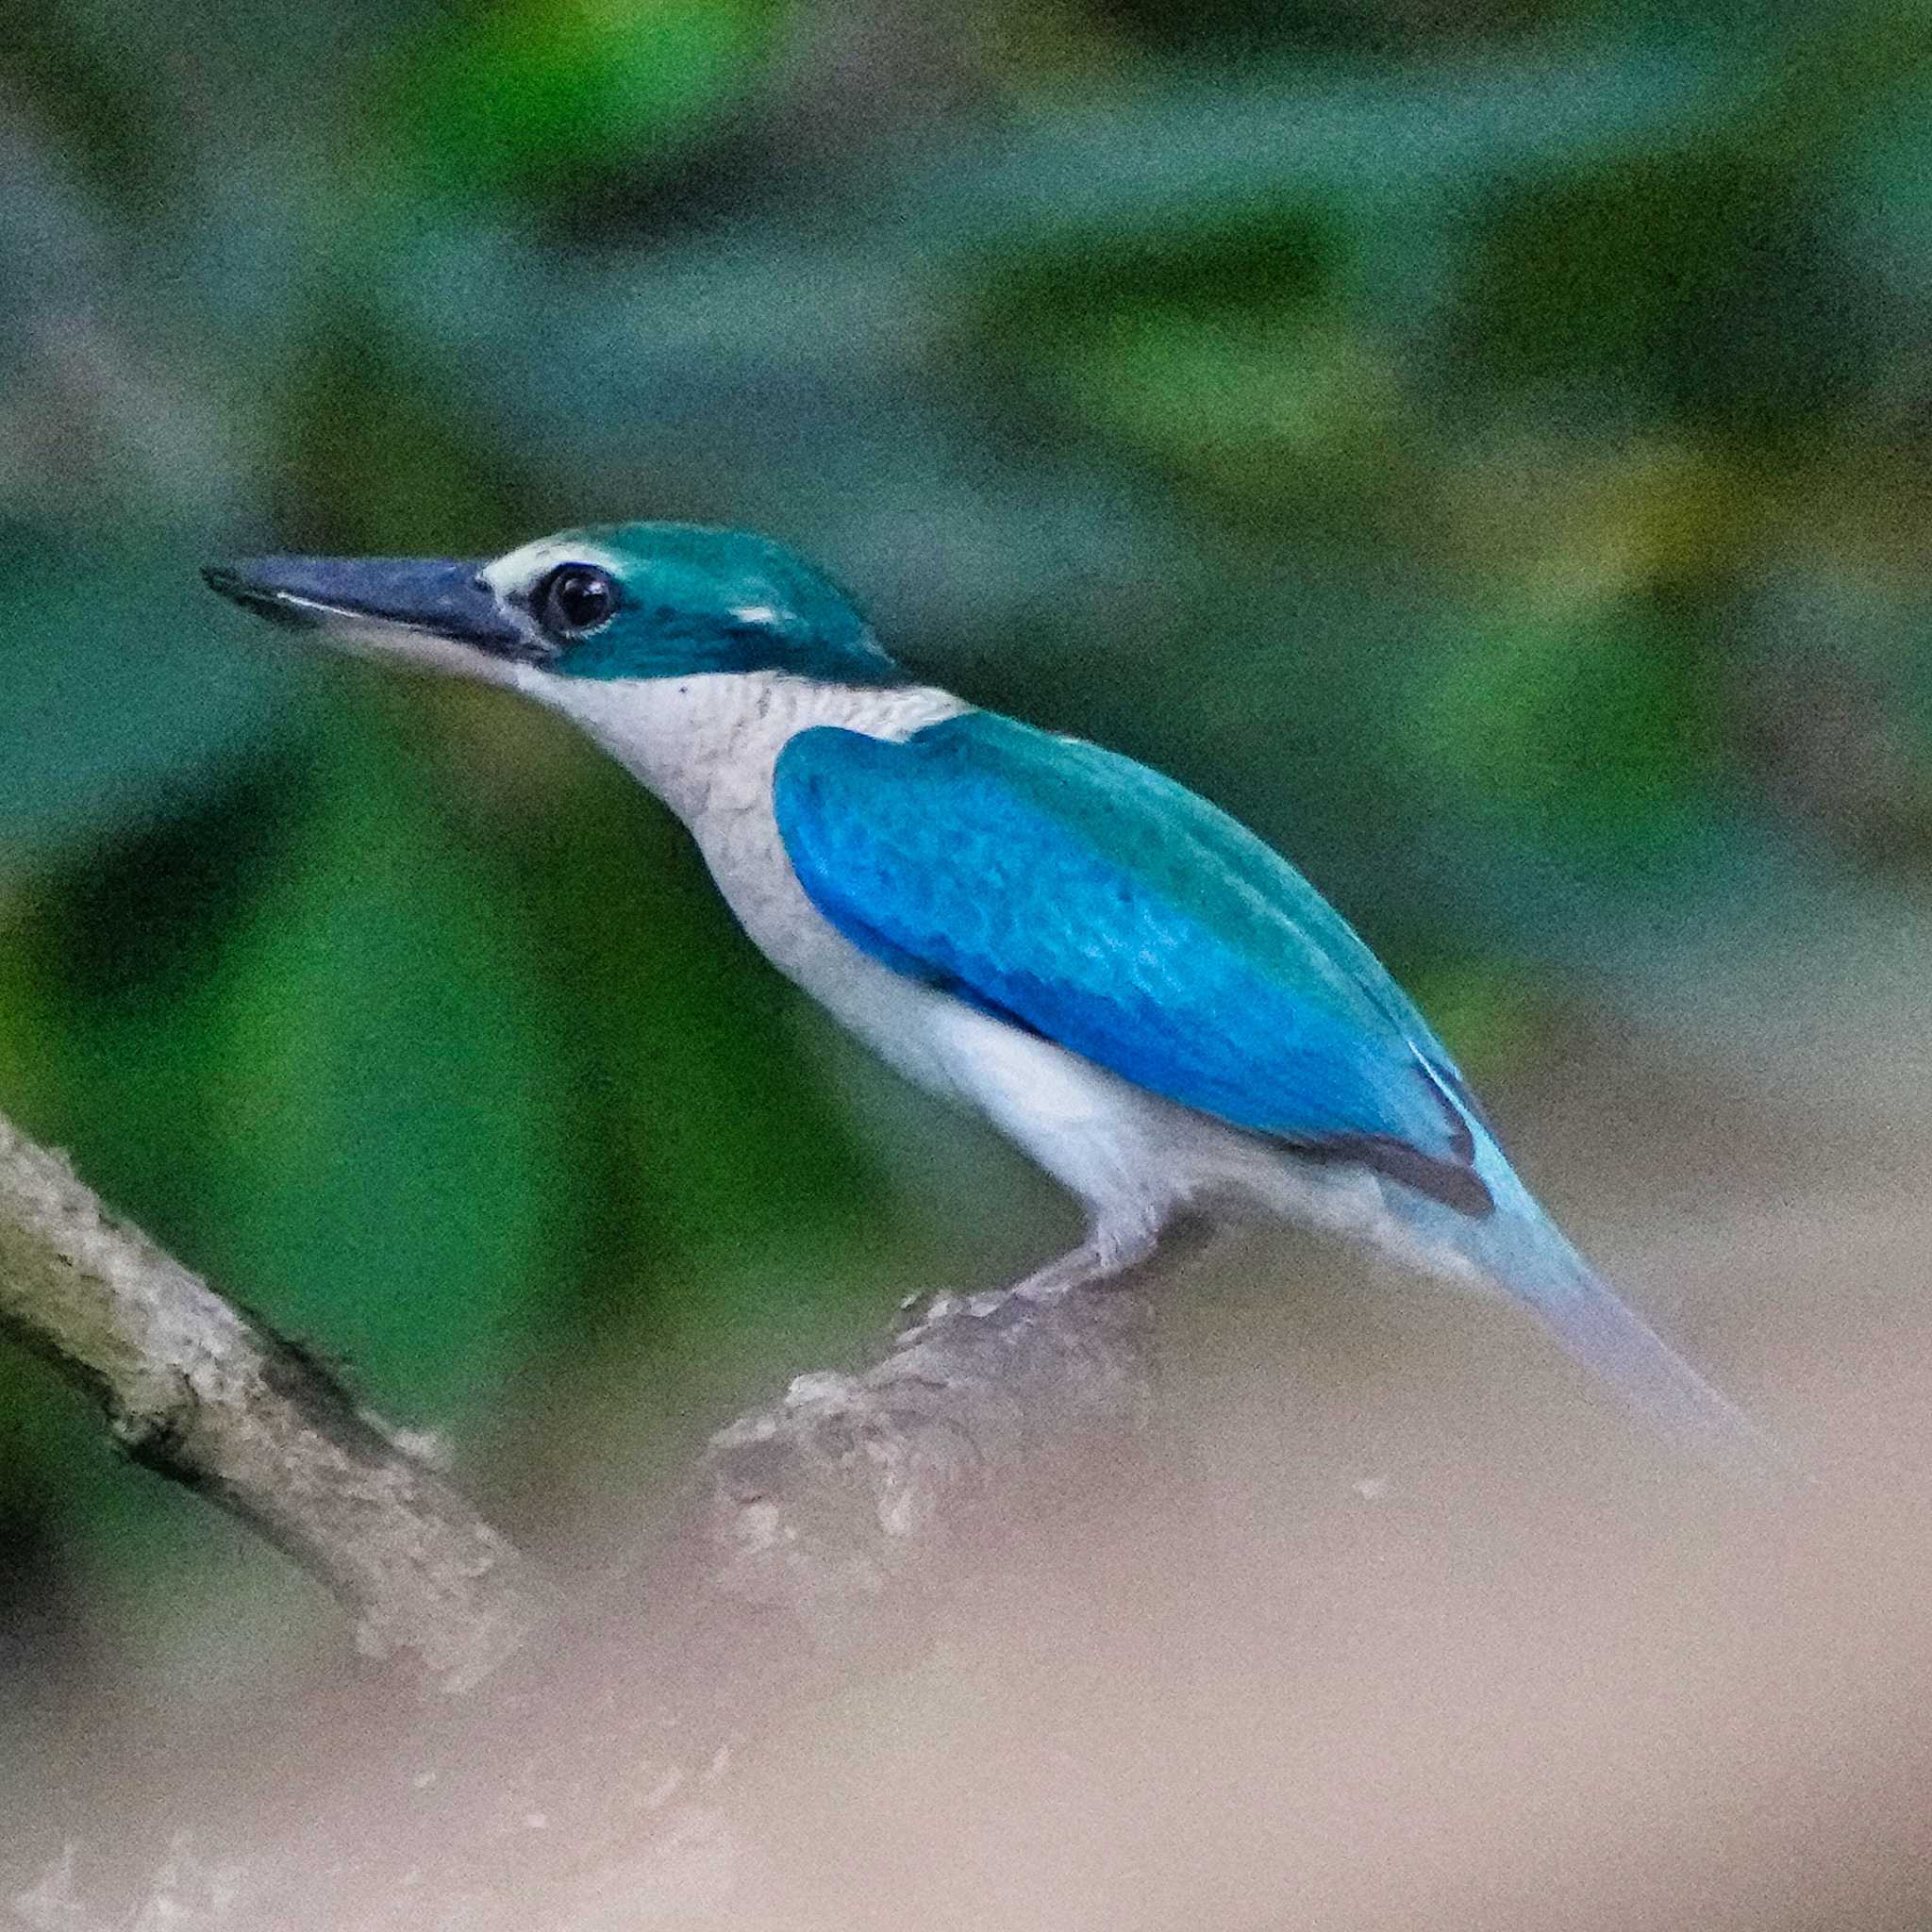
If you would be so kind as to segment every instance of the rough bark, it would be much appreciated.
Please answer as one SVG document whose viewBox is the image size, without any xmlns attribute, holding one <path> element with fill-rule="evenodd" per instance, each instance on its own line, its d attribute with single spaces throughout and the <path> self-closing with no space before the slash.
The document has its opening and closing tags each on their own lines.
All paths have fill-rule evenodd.
<svg viewBox="0 0 1932 1932">
<path fill-rule="evenodd" d="M 292 1557 L 339 1596 L 353 1617 L 358 1647 L 375 1658 L 404 1653 L 448 1689 L 465 1689 L 484 1677 L 546 1613 L 551 1595 L 529 1563 L 442 1477 L 391 1439 L 318 1363 L 225 1300 L 133 1226 L 109 1215 L 61 1157 L 35 1145 L 0 1119 L 0 1326 L 38 1353 L 102 1406 L 116 1437 L 139 1461 L 215 1499 Z"/>
<path fill-rule="evenodd" d="M 856 1375 L 822 1372 L 794 1377 L 780 1402 L 744 1416 L 714 1436 L 699 1471 L 703 1535 L 719 1591 L 807 1620 L 845 1614 L 853 1599 L 874 1594 L 946 1531 L 948 1512 L 1035 1450 L 1074 1443 L 1133 1421 L 1146 1390 L 1143 1304 L 1117 1279 L 1087 1290 L 941 1297 L 875 1365 Z"/>
</svg>

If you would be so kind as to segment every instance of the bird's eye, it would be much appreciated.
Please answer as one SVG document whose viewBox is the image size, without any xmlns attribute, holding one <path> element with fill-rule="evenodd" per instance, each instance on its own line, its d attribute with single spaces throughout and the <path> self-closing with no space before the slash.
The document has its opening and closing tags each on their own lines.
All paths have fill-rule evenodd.
<svg viewBox="0 0 1932 1932">
<path fill-rule="evenodd" d="M 618 597 L 615 582 L 605 572 L 587 565 L 564 565 L 553 571 L 541 584 L 534 602 L 536 615 L 545 628 L 554 632 L 585 632 L 597 628 L 610 618 L 617 607 Z"/>
</svg>

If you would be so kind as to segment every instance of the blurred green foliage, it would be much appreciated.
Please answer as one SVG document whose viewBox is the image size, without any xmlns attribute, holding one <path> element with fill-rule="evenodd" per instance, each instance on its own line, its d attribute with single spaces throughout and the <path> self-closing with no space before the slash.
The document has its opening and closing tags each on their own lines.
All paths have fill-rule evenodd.
<svg viewBox="0 0 1932 1932">
<path fill-rule="evenodd" d="M 689 144 L 740 99 L 767 54 L 777 8 L 760 0 L 528 0 L 452 20 L 445 31 L 410 36 L 403 46 L 390 125 L 401 132 L 400 147 L 412 146 L 421 182 L 408 179 L 409 161 L 397 164 L 404 192 L 427 183 L 466 198 L 525 197 L 541 208 L 604 183 L 620 195 L 626 181 Z"/>
<path fill-rule="evenodd" d="M 877 1329 L 896 1291 L 993 1280 L 1064 1232 L 1065 1207 L 982 1135 L 897 1091 L 757 962 L 652 803 L 549 722 L 489 696 L 309 662 L 198 590 L 202 558 L 265 547 L 489 553 L 564 522 L 648 514 L 759 525 L 827 560 L 911 659 L 975 695 L 1154 758 L 1274 836 L 1406 969 L 1466 1058 L 1491 1080 L 1544 1049 L 1647 904 L 1718 923 L 1749 887 L 1815 922 L 1858 891 L 1922 898 L 1932 841 L 1932 591 L 1925 561 L 1932 325 L 1932 21 L 1915 8 L 1405 0 L 977 0 L 939 13 L 895 0 L 342 0 L 158 9 L 127 0 L 11 1 L 0 31 L 0 1108 L 72 1151 L 95 1185 L 192 1262 L 351 1370 L 383 1408 L 450 1431 L 495 1507 L 535 1534 L 577 1505 L 623 1523 L 633 1490 L 770 1375 Z M 62 1672 L 155 1678 L 239 1667 L 170 1640 L 255 1559 L 108 1456 L 39 1367 L 0 1356 L 0 1625 L 39 1670 L 10 1673 L 20 1716 Z"/>
</svg>

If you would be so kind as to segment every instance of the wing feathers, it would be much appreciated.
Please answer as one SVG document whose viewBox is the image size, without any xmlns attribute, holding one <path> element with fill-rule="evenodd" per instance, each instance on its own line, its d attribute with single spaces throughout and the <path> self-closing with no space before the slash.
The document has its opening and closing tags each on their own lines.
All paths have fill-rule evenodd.
<svg viewBox="0 0 1932 1932">
<path fill-rule="evenodd" d="M 1167 1098 L 1311 1150 L 1361 1160 L 1471 1215 L 1488 1211 L 1491 1195 L 1473 1169 L 1474 1141 L 1448 1056 L 1363 944 L 1296 871 L 1224 812 L 1133 761 L 986 713 L 968 713 L 893 742 L 827 726 L 800 733 L 779 758 L 774 800 L 780 834 L 804 890 L 825 917 L 873 958 L 1053 1040 Z"/>
</svg>

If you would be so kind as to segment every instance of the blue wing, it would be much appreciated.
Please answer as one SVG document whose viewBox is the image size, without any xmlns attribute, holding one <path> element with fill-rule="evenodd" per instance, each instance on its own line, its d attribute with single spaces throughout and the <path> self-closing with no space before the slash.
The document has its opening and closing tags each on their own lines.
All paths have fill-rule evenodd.
<svg viewBox="0 0 1932 1932">
<path fill-rule="evenodd" d="M 1133 760 L 990 713 L 969 711 L 894 742 L 828 726 L 806 730 L 789 742 L 776 764 L 774 803 L 780 836 L 807 895 L 841 934 L 882 962 L 1032 1030 L 1167 1098 L 1307 1150 L 1357 1158 L 1471 1215 L 1488 1212 L 1491 1194 L 1475 1171 L 1474 1106 L 1445 1051 L 1355 932 L 1286 860 L 1218 808 Z"/>
</svg>

